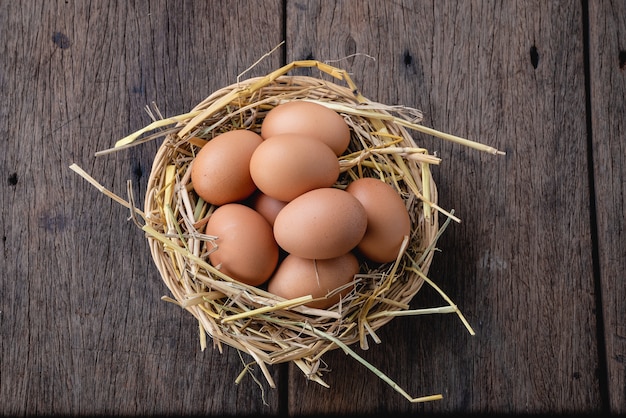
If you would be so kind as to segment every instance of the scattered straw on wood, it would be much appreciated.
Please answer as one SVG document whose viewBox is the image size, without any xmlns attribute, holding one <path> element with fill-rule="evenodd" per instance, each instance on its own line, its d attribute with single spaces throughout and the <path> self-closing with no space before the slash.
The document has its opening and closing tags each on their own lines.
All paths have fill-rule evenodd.
<svg viewBox="0 0 626 418">
<path fill-rule="evenodd" d="M 311 381 L 327 386 L 322 377 L 322 355 L 330 350 L 341 349 L 366 367 L 409 401 L 418 402 L 440 399 L 441 395 L 414 398 L 349 347 L 357 343 L 366 350 L 370 341 L 381 342 L 376 331 L 397 316 L 453 313 L 457 315 L 470 333 L 474 332 L 457 307 L 427 276 L 439 236 L 451 220 L 459 220 L 453 213 L 438 206 L 437 189 L 429 168 L 441 160 L 416 144 L 408 130 L 414 130 L 493 154 L 502 154 L 494 148 L 421 126 L 421 113 L 413 109 L 376 103 L 365 98 L 345 71 L 317 61 L 296 61 L 265 76 L 236 82 L 215 92 L 186 114 L 164 118 L 156 110 L 153 123 L 118 141 L 113 148 L 95 154 L 103 155 L 148 141 L 164 138 L 154 160 L 148 183 L 143 210 L 106 189 L 76 164 L 70 167 L 102 192 L 131 211 L 131 216 L 146 234 L 154 262 L 171 294 L 162 298 L 189 311 L 199 322 L 201 349 L 207 346 L 207 334 L 220 352 L 225 344 L 251 356 L 271 387 L 275 386 L 268 365 L 293 361 Z M 337 111 L 351 128 L 352 138 L 348 151 L 338 158 L 342 172 L 335 187 L 343 188 L 359 177 L 376 177 L 392 185 L 404 200 L 411 217 L 412 228 L 395 262 L 381 265 L 364 261 L 350 293 L 329 309 L 314 309 L 306 306 L 311 296 L 284 301 L 260 288 L 242 284 L 222 273 L 208 262 L 207 253 L 215 247 L 215 237 L 204 234 L 203 229 L 214 208 L 196 195 L 190 182 L 190 164 L 202 145 L 218 134 L 235 129 L 247 129 L 258 132 L 265 115 L 273 107 L 292 100 L 308 100 Z M 436 289 L 448 305 L 440 307 L 410 310 L 408 305 L 425 282 Z M 311 66 L 320 70 L 320 77 L 286 75 L 290 70 Z M 439 215 L 447 217 L 443 226 L 439 224 Z M 238 380 L 250 369 L 247 363 Z M 336 80 L 344 82 L 346 86 L 335 84 Z"/>
</svg>

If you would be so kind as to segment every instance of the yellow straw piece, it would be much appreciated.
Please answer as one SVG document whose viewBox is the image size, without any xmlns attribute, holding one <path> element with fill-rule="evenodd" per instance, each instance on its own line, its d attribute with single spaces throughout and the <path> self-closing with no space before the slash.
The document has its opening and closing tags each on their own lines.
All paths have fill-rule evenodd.
<svg viewBox="0 0 626 418">
<path fill-rule="evenodd" d="M 226 317 L 222 319 L 222 322 L 236 321 L 237 320 L 246 318 L 279 310 L 291 308 L 291 307 L 303 304 L 312 300 L 312 296 L 310 295 L 305 296 L 277 303 L 271 306 L 267 306 L 244 312 Z"/>
</svg>

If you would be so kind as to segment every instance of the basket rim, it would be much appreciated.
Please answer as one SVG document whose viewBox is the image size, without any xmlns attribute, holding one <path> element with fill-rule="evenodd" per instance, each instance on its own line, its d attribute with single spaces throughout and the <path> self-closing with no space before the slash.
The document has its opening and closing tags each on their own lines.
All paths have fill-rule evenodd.
<svg viewBox="0 0 626 418">
<path fill-rule="evenodd" d="M 172 149 L 172 142 L 176 142 L 176 146 L 180 146 L 181 142 L 174 133 L 169 133 L 156 154 L 148 183 L 148 191 L 145 198 L 144 211 L 148 216 L 155 210 L 154 189 L 160 188 L 157 184 L 162 171 L 162 165 L 167 161 L 168 155 Z M 299 87 L 306 86 L 308 82 L 318 88 L 328 88 L 336 98 L 340 97 L 357 105 L 359 103 L 350 89 L 332 82 L 309 76 L 300 76 L 282 75 L 269 84 L 270 87 L 276 83 L 285 83 Z M 175 281 L 167 276 L 172 274 L 171 269 L 166 267 L 163 260 L 169 253 L 163 249 L 162 241 L 148 235 L 153 259 L 163 279 L 177 301 L 183 305 L 189 296 L 177 287 Z M 263 78 L 254 77 L 247 80 L 237 82 L 219 89 L 212 93 L 195 107 L 194 111 L 208 108 L 219 99 L 235 89 L 245 91 L 248 86 Z M 235 342 L 227 340 L 210 322 L 202 319 L 206 315 L 199 307 L 187 307 L 201 322 L 209 335 L 245 351 L 250 351 Z M 423 279 L 414 274 L 417 285 L 399 301 L 399 305 L 406 306 L 420 289 L 423 283 Z M 393 319 L 393 315 L 379 318 L 375 324 L 369 324 L 369 332 L 372 333 Z M 432 214 L 431 231 L 431 242 L 438 230 L 438 220 L 437 211 L 433 209 Z M 382 116 L 390 113 L 385 109 L 373 110 L 376 104 L 367 100 L 365 104 L 370 112 L 380 112 Z M 433 257 L 431 251 L 422 264 L 422 273 L 426 275 Z M 398 131 L 406 141 L 415 141 L 403 126 L 398 126 Z M 432 202 L 436 203 L 437 199 L 435 182 L 429 172 L 429 178 L 433 191 Z M 349 345 L 362 340 L 362 336 L 357 335 L 343 341 Z M 242 286 L 247 291 L 256 292 L 259 297 L 267 297 L 267 294 L 256 289 L 252 289 Z M 337 321 L 346 321 L 344 317 L 338 318 L 325 312 L 323 318 L 332 318 Z M 308 316 L 323 313 L 309 309 L 305 309 Z M 330 346 L 337 348 L 335 344 L 327 342 L 322 350 Z M 235 292 L 242 292 L 241 287 L 235 285 Z M 268 363 L 277 362 L 269 358 L 265 358 Z M 181 122 L 176 126 L 180 127 L 185 124 Z M 338 312 L 335 310 L 329 309 L 325 311 Z"/>
</svg>

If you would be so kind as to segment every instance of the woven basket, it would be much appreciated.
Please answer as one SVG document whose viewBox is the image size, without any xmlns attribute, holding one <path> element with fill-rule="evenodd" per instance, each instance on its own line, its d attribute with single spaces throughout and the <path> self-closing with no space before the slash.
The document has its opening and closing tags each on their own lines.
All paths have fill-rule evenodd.
<svg viewBox="0 0 626 418">
<path fill-rule="evenodd" d="M 270 385 L 275 386 L 267 365 L 293 361 L 308 378 L 322 384 L 322 355 L 329 350 L 346 347 L 359 342 L 362 348 L 367 348 L 369 338 L 379 342 L 376 331 L 396 316 L 397 311 L 407 310 L 411 300 L 420 289 L 430 266 L 439 229 L 436 188 L 428 166 L 433 157 L 418 146 L 399 120 L 409 119 L 414 124 L 419 114 L 369 101 L 360 94 L 346 74 L 332 67 L 315 65 L 322 70 L 319 77 L 284 75 L 285 71 L 239 82 L 216 91 L 194 108 L 187 118 L 168 130 L 154 160 L 147 187 L 144 212 L 146 221 L 145 229 L 154 262 L 173 297 L 168 299 L 185 308 L 200 322 L 203 348 L 207 334 L 219 349 L 225 344 L 250 355 L 260 367 Z M 322 310 L 306 307 L 303 301 L 286 301 L 258 288 L 242 284 L 221 273 L 209 264 L 206 252 L 212 238 L 203 234 L 203 228 L 213 209 L 198 198 L 190 183 L 190 163 L 202 145 L 197 138 L 208 140 L 222 132 L 245 128 L 258 133 L 265 114 L 276 105 L 290 100 L 311 100 L 336 110 L 350 126 L 352 136 L 348 151 L 339 157 L 341 174 L 336 186 L 342 188 L 359 176 L 381 178 L 394 187 L 405 201 L 412 223 L 411 235 L 395 263 L 379 264 L 363 261 L 360 274 L 355 277 L 353 290 L 332 308 Z M 344 87 L 328 80 L 325 73 L 348 82 Z"/>
</svg>

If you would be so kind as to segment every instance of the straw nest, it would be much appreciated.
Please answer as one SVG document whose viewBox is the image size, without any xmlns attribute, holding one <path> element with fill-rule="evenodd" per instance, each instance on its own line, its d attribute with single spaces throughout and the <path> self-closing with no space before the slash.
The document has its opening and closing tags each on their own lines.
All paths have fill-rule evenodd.
<svg viewBox="0 0 626 418">
<path fill-rule="evenodd" d="M 455 217 L 437 206 L 437 190 L 429 168 L 440 160 L 417 145 L 407 129 L 416 129 L 443 137 L 447 136 L 419 125 L 421 114 L 415 110 L 376 103 L 364 98 L 345 71 L 316 61 L 293 62 L 266 76 L 240 81 L 214 92 L 187 114 L 168 119 L 156 118 L 153 124 L 117 142 L 116 149 L 159 137 L 164 139 L 155 157 L 148 183 L 143 211 L 135 208 L 132 200 L 115 199 L 130 208 L 137 222 L 140 214 L 154 262 L 172 295 L 163 299 L 177 304 L 191 313 L 199 322 L 202 348 L 207 346 L 207 334 L 220 352 L 225 344 L 249 355 L 262 371 L 270 386 L 275 386 L 267 365 L 290 362 L 298 366 L 307 378 L 322 384 L 323 356 L 328 350 L 343 349 L 412 401 L 434 399 L 438 397 L 411 398 L 381 372 L 358 356 L 349 346 L 357 343 L 366 350 L 369 340 L 380 342 L 376 331 L 396 316 L 429 313 L 456 313 L 471 330 L 455 305 L 427 277 L 437 239 L 441 232 L 439 217 L 443 213 L 449 221 Z M 259 133 L 265 113 L 282 102 L 308 99 L 337 111 L 351 128 L 351 142 L 347 151 L 339 157 L 341 174 L 335 186 L 342 188 L 359 177 L 375 177 L 383 180 L 394 187 L 403 199 L 411 217 L 412 229 L 394 263 L 376 264 L 362 260 L 360 273 L 354 277 L 353 290 L 328 310 L 307 308 L 310 296 L 286 301 L 258 287 L 245 285 L 225 275 L 208 262 L 207 252 L 215 246 L 214 237 L 204 234 L 203 229 L 214 208 L 197 197 L 190 182 L 190 163 L 204 142 L 221 133 L 235 129 L 248 129 Z M 410 311 L 409 303 L 426 281 L 437 289 L 449 304 L 440 308 Z M 285 75 L 295 67 L 315 67 L 320 70 L 320 77 Z M 141 135 L 156 128 L 160 130 L 142 139 Z M 466 140 L 448 135 L 448 139 L 462 142 Z M 342 86 L 329 78 L 344 81 Z M 83 172 L 83 176 L 97 185 Z"/>
</svg>

